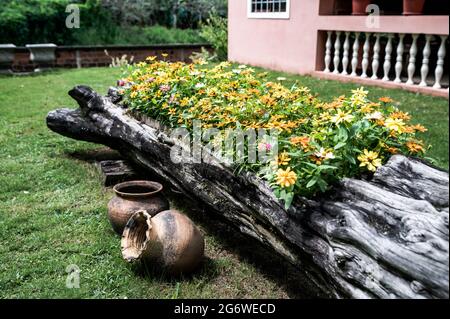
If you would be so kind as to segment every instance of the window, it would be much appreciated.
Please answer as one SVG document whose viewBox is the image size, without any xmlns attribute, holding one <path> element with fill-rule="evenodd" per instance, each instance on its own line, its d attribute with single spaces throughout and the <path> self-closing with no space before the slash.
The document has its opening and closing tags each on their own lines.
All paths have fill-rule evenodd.
<svg viewBox="0 0 450 319">
<path fill-rule="evenodd" d="M 290 4 L 290 0 L 248 0 L 248 12 L 247 14 L 248 18 L 258 18 L 289 19 Z"/>
</svg>

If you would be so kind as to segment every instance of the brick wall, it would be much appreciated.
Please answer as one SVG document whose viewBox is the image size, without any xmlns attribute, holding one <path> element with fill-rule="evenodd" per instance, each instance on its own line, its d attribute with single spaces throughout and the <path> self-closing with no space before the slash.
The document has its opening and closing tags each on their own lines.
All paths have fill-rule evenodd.
<svg viewBox="0 0 450 319">
<path fill-rule="evenodd" d="M 111 57 L 121 57 L 126 54 L 128 59 L 134 55 L 134 62 L 144 61 L 146 57 L 155 55 L 160 57 L 164 53 L 168 54 L 167 59 L 171 61 L 179 61 L 190 62 L 189 58 L 193 52 L 200 52 L 202 47 L 212 51 L 211 46 L 207 44 L 192 44 L 187 45 L 168 45 L 146 46 L 60 46 L 55 50 L 56 61 L 52 67 L 75 68 L 79 66 L 85 67 L 108 66 L 111 62 L 111 58 L 104 53 L 106 49 Z M 17 47 L 15 51 L 15 56 L 12 68 L 13 72 L 26 72 L 33 71 L 37 66 L 30 61 L 30 54 L 27 48 L 21 47 Z"/>
</svg>

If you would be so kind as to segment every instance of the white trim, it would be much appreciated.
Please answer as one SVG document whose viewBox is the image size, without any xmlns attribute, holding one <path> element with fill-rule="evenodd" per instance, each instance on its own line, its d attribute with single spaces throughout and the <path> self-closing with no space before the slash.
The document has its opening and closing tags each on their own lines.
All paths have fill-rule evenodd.
<svg viewBox="0 0 450 319">
<path fill-rule="evenodd" d="M 286 12 L 252 12 L 251 9 L 252 0 L 247 0 L 247 18 L 254 19 L 289 19 L 290 17 L 290 0 L 286 0 Z"/>
</svg>

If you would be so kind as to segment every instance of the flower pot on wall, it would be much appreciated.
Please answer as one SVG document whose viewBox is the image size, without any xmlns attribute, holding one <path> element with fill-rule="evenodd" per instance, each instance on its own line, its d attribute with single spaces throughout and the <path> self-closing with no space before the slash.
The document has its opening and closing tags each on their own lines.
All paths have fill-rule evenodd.
<svg viewBox="0 0 450 319">
<path fill-rule="evenodd" d="M 13 44 L 0 44 L 0 73 L 8 73 L 12 72 L 11 69 L 12 65 L 14 61 L 14 53 L 16 46 Z"/>
<path fill-rule="evenodd" d="M 352 0 L 352 15 L 365 15 L 367 14 L 366 10 L 367 6 L 371 3 L 371 0 Z"/>
<path fill-rule="evenodd" d="M 420 15 L 424 12 L 423 11 L 425 0 L 403 0 L 403 15 Z"/>
<path fill-rule="evenodd" d="M 56 62 L 56 58 L 55 51 L 57 47 L 55 44 L 49 43 L 47 44 L 27 44 L 26 46 L 30 52 L 30 60 L 38 66 L 34 71 L 37 72 L 53 67 L 55 62 Z"/>
</svg>

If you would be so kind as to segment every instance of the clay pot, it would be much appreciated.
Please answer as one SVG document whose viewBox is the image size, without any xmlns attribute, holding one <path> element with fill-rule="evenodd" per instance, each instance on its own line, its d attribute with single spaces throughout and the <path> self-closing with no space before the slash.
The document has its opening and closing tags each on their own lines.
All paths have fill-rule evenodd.
<svg viewBox="0 0 450 319">
<path fill-rule="evenodd" d="M 140 210 L 145 210 L 152 216 L 162 211 L 169 209 L 169 203 L 161 193 L 163 187 L 160 183 L 148 181 L 130 181 L 115 185 L 113 189 L 115 193 L 115 195 L 110 201 L 108 205 L 108 217 L 114 230 L 119 234 L 122 234 L 126 224 L 130 217 L 136 212 Z"/>
<path fill-rule="evenodd" d="M 190 219 L 180 212 L 173 210 L 168 210 L 159 213 L 153 217 L 145 211 L 140 211 L 134 214 L 129 220 L 124 230 L 121 243 L 123 258 L 129 262 L 134 262 L 139 261 L 151 266 L 159 267 L 168 274 L 175 275 L 191 272 L 196 269 L 203 258 L 204 252 L 204 239 L 202 234 Z"/>
<path fill-rule="evenodd" d="M 352 15 L 367 15 L 366 8 L 369 4 L 370 4 L 371 0 L 352 0 Z"/>
<path fill-rule="evenodd" d="M 423 11 L 425 0 L 403 0 L 403 15 L 420 15 L 424 12 Z"/>
</svg>

